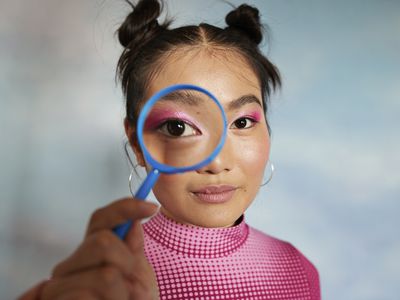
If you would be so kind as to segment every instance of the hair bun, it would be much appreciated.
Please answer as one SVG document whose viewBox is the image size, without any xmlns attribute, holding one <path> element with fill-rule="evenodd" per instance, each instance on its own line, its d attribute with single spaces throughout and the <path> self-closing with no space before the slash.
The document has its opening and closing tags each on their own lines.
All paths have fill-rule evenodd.
<svg viewBox="0 0 400 300">
<path fill-rule="evenodd" d="M 132 7 L 133 11 L 128 15 L 123 23 L 118 30 L 118 37 L 121 45 L 126 48 L 134 48 L 139 45 L 144 43 L 153 37 L 161 29 L 166 28 L 166 26 L 160 26 L 157 19 L 160 15 L 162 8 L 158 0 L 141 0 L 134 6 L 130 1 L 126 0 L 127 3 Z"/>
<path fill-rule="evenodd" d="M 262 31 L 262 25 L 260 19 L 259 11 L 257 8 L 250 6 L 246 4 L 243 4 L 238 7 L 232 11 L 228 13 L 225 19 L 227 25 L 231 28 L 239 30 L 245 33 L 254 43 L 258 45 L 262 40 L 263 36 Z"/>
</svg>

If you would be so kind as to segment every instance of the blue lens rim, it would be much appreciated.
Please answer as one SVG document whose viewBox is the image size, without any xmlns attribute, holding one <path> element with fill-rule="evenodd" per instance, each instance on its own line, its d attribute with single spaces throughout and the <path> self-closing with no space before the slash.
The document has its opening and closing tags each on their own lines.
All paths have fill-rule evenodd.
<svg viewBox="0 0 400 300">
<path fill-rule="evenodd" d="M 159 91 L 155 94 L 146 102 L 141 111 L 137 123 L 137 136 L 139 144 L 145 159 L 153 168 L 158 170 L 163 173 L 169 174 L 173 174 L 196 170 L 197 170 L 209 164 L 220 152 L 225 142 L 227 131 L 227 119 L 223 107 L 216 97 L 207 90 L 198 86 L 189 84 L 178 84 L 176 85 L 172 85 Z M 220 110 L 223 118 L 224 126 L 222 135 L 219 142 L 214 150 L 207 158 L 196 164 L 183 167 L 175 167 L 161 163 L 153 158 L 145 146 L 143 139 L 143 131 L 145 120 L 150 110 L 159 99 L 172 92 L 179 90 L 183 90 L 185 89 L 194 90 L 203 93 L 212 99 L 216 104 Z"/>
</svg>

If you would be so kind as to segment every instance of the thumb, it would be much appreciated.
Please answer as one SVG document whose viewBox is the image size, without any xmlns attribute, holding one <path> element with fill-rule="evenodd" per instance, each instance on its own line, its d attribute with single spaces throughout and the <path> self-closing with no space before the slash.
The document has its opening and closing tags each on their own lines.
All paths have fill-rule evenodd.
<svg viewBox="0 0 400 300">
<path fill-rule="evenodd" d="M 133 252 L 143 252 L 144 250 L 144 238 L 142 225 L 140 221 L 141 220 L 137 220 L 133 222 L 131 229 L 128 233 L 126 237 L 125 241 L 129 249 Z"/>
</svg>

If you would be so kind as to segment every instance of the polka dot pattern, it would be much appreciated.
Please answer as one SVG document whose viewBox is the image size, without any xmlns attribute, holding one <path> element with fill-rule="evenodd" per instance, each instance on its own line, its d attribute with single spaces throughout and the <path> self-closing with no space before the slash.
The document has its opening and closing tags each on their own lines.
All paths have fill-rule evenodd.
<svg viewBox="0 0 400 300">
<path fill-rule="evenodd" d="M 273 299 L 320 300 L 319 276 L 317 270 L 308 259 L 289 243 L 277 239 L 248 226 L 245 222 L 243 217 L 237 225 L 227 228 L 205 228 L 179 224 L 159 213 L 143 225 L 145 240 L 145 254 L 155 271 L 160 292 L 160 299 Z"/>
</svg>

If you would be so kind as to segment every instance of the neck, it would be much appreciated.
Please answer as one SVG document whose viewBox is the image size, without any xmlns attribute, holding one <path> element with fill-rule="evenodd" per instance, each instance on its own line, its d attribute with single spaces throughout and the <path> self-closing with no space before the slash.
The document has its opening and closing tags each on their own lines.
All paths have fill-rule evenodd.
<svg viewBox="0 0 400 300">
<path fill-rule="evenodd" d="M 163 215 L 179 224 L 197 227 L 210 228 L 228 228 L 237 225 L 242 220 L 242 216 L 239 217 L 235 222 L 229 223 L 229 224 L 216 227 L 203 226 L 201 225 L 191 223 L 184 220 L 175 216 L 174 216 L 167 210 L 162 206 L 161 205 L 160 211 Z"/>
<path fill-rule="evenodd" d="M 148 222 L 144 224 L 144 231 L 156 241 L 164 246 L 185 256 L 204 258 L 213 258 L 226 256 L 235 251 L 244 243 L 247 238 L 249 230 L 247 225 L 244 221 L 244 217 L 239 218 L 235 226 L 227 227 L 209 228 L 180 223 L 164 215 L 161 211 L 151 218 Z"/>
</svg>

